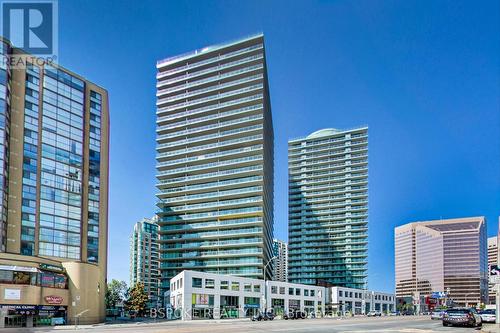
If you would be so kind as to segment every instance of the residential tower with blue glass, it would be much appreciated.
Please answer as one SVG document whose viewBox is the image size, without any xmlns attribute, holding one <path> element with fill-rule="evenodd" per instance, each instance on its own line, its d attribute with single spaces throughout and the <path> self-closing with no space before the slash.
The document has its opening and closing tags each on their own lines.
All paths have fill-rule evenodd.
<svg viewBox="0 0 500 333">
<path fill-rule="evenodd" d="M 302 138 L 290 140 L 288 146 L 289 202 L 288 282 L 343 287 L 362 289 L 366 288 L 367 273 L 368 225 L 368 127 L 362 127 L 348 130 L 330 129 L 322 129 Z"/>
<path fill-rule="evenodd" d="M 255 278 L 272 277 L 272 265 L 266 265 L 273 255 L 273 126 L 267 77 L 264 36 L 258 35 L 232 42 L 208 47 L 185 54 L 161 60 L 157 64 L 157 177 L 160 236 L 160 266 L 163 290 L 169 290 L 170 279 L 186 269 L 220 274 L 228 274 Z"/>
</svg>

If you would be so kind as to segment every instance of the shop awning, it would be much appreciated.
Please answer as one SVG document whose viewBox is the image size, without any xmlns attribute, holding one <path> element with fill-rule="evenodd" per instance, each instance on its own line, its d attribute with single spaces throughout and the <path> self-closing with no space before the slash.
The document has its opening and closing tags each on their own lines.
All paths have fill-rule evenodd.
<svg viewBox="0 0 500 333">
<path fill-rule="evenodd" d="M 16 271 L 29 272 L 38 273 L 36 272 L 41 272 L 38 268 L 34 267 L 24 266 L 3 265 L 0 265 L 0 270 Z"/>
</svg>

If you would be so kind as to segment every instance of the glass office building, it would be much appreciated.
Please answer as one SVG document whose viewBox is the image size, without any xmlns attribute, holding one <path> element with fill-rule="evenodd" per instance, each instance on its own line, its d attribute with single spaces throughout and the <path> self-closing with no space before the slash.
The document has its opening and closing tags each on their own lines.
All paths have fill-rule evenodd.
<svg viewBox="0 0 500 333">
<path fill-rule="evenodd" d="M 38 314 L 36 306 L 49 306 L 38 288 L 53 285 L 53 278 L 47 267 L 52 267 L 52 272 L 65 276 L 68 282 L 55 284 L 66 288 L 56 288 L 53 296 L 61 297 L 59 305 L 66 308 L 68 321 L 74 311 L 80 312 L 90 308 L 81 318 L 82 322 L 97 322 L 104 319 L 104 295 L 107 260 L 108 147 L 109 125 L 108 103 L 106 90 L 59 66 L 46 64 L 40 61 L 33 62 L 32 57 L 11 46 L 8 41 L 0 41 L 0 52 L 3 56 L 24 59 L 25 66 L 8 69 L 9 61 L 4 61 L 0 67 L 0 268 L 3 278 L 0 282 L 12 289 L 20 289 L 20 295 L 15 302 L 0 294 L 0 307 L 21 304 L 36 307 L 28 313 Z M 48 284 L 40 286 L 37 280 L 16 279 L 18 272 L 41 273 L 41 281 Z M 68 306 L 77 292 L 80 300 L 72 307 Z M 89 292 L 82 292 L 84 278 L 89 285 Z M 15 284 L 28 284 L 16 288 Z"/>
<path fill-rule="evenodd" d="M 160 284 L 159 257 L 159 236 L 158 231 L 157 216 L 150 219 L 145 218 L 135 224 L 132 235 L 130 237 L 130 285 L 131 287 L 138 283 L 144 284 L 145 291 L 148 295 L 148 308 L 159 307 L 162 299 L 159 288 Z"/>
<path fill-rule="evenodd" d="M 264 266 L 272 256 L 273 214 L 273 130 L 266 65 L 264 39 L 262 34 L 225 44 L 207 47 L 193 52 L 159 61 L 157 67 L 157 165 L 159 221 L 162 285 L 165 291 L 169 288 L 169 279 L 186 269 L 259 278 L 272 276 L 271 264 L 264 273 Z"/>
<path fill-rule="evenodd" d="M 289 197 L 289 206 L 288 281 L 295 283 L 332 285 L 360 289 L 366 288 L 367 268 L 368 185 L 368 128 L 363 127 L 349 130 L 325 129 L 313 133 L 306 137 L 292 140 L 288 143 Z"/>
<path fill-rule="evenodd" d="M 466 305 L 475 306 L 488 301 L 488 267 L 486 223 L 484 217 L 466 218 L 428 221 L 411 223 L 395 228 L 395 263 L 396 297 L 409 299 L 417 297 L 428 296 L 435 292 L 446 292 L 448 299 L 459 305 Z"/>
</svg>

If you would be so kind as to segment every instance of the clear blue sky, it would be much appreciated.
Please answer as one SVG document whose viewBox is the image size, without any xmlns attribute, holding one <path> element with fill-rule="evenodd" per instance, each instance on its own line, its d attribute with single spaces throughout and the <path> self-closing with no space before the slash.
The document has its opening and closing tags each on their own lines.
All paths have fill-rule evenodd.
<svg viewBox="0 0 500 333">
<path fill-rule="evenodd" d="M 205 46 L 260 32 L 265 35 L 275 135 L 275 228 L 277 237 L 287 239 L 287 140 L 326 127 L 342 128 L 364 125 L 370 126 L 369 151 L 370 220 L 369 245 L 369 288 L 393 291 L 393 227 L 410 221 L 480 215 L 488 217 L 488 235 L 496 234 L 500 205 L 500 8 L 498 1 L 483 2 L 402 0 L 395 1 L 100 1 L 61 0 L 59 11 L 59 51 L 61 64 L 108 89 L 111 109 L 110 200 L 109 211 L 109 278 L 128 280 L 129 256 L 129 235 L 135 221 L 153 215 L 155 198 L 155 67 L 157 60 Z"/>
</svg>

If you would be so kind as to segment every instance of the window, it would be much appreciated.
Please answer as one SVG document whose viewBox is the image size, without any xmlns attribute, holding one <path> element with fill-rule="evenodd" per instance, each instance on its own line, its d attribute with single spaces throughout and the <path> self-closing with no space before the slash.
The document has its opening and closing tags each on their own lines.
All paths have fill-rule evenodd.
<svg viewBox="0 0 500 333">
<path fill-rule="evenodd" d="M 54 287 L 54 274 L 50 272 L 43 272 L 41 275 L 41 286 L 44 287 Z"/>
<path fill-rule="evenodd" d="M 310 296 L 313 297 L 315 296 L 315 290 L 310 290 Z"/>
<path fill-rule="evenodd" d="M 202 288 L 202 280 L 201 278 L 197 278 L 193 277 L 192 280 L 192 287 L 195 288 Z"/>
<path fill-rule="evenodd" d="M 309 290 L 305 289 L 304 292 L 304 296 L 309 296 Z"/>
<path fill-rule="evenodd" d="M 289 288 L 289 290 L 288 294 L 290 295 L 294 295 L 294 288 Z"/>
<path fill-rule="evenodd" d="M 260 289 L 260 285 L 253 285 L 253 288 L 254 292 L 260 292 L 261 288 Z"/>
<path fill-rule="evenodd" d="M 252 285 L 250 284 L 246 284 L 245 282 L 244 287 L 244 291 L 247 292 L 251 292 L 252 290 Z"/>
<path fill-rule="evenodd" d="M 215 287 L 215 280 L 213 279 L 205 279 L 205 288 L 212 289 L 216 288 Z"/>
<path fill-rule="evenodd" d="M 228 290 L 229 288 L 229 282 L 227 281 L 221 281 L 220 285 L 220 289 L 223 290 Z"/>
<path fill-rule="evenodd" d="M 301 290 L 298 288 L 296 288 L 295 291 L 295 295 L 300 296 L 301 294 Z"/>
<path fill-rule="evenodd" d="M 338 291 L 339 297 L 343 297 L 343 292 L 340 290 Z"/>
<path fill-rule="evenodd" d="M 280 287 L 279 289 L 279 293 L 283 295 L 285 294 L 285 287 Z"/>
<path fill-rule="evenodd" d="M 236 282 L 232 281 L 231 284 L 231 290 L 234 291 L 238 291 L 240 290 L 240 286 L 239 282 Z"/>
<path fill-rule="evenodd" d="M 273 294 L 277 294 L 277 286 L 271 286 L 271 293 Z"/>
</svg>

